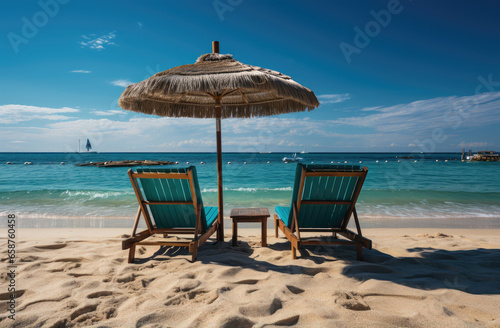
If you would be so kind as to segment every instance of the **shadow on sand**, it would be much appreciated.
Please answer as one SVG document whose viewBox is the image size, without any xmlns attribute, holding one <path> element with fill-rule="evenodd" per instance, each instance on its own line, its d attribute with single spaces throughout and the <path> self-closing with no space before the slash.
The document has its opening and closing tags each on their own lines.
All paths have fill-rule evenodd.
<svg viewBox="0 0 500 328">
<path fill-rule="evenodd" d="M 267 248 L 253 247 L 246 242 L 240 240 L 237 247 L 232 247 L 229 242 L 220 243 L 208 242 L 199 249 L 197 262 L 204 264 L 210 263 L 230 267 L 238 267 L 263 272 L 272 271 L 287 275 L 298 275 L 302 274 L 313 276 L 321 272 L 327 272 L 331 269 L 321 264 L 339 261 L 343 264 L 342 274 L 360 281 L 366 281 L 372 279 L 383 281 L 389 281 L 402 285 L 423 290 L 448 289 L 457 290 L 472 294 L 500 294 L 500 280 L 497 275 L 500 270 L 500 249 L 480 249 L 451 251 L 439 249 L 418 247 L 407 249 L 414 256 L 404 257 L 395 257 L 377 250 L 364 250 L 364 261 L 357 261 L 355 249 L 349 246 L 306 246 L 299 249 L 298 260 L 291 261 L 290 243 L 284 240 L 267 246 Z M 151 257 L 136 259 L 136 264 L 145 263 L 153 259 L 160 261 L 189 261 L 190 256 L 186 248 L 174 247 L 162 247 Z M 278 265 L 281 259 L 289 257 L 291 265 Z"/>
</svg>

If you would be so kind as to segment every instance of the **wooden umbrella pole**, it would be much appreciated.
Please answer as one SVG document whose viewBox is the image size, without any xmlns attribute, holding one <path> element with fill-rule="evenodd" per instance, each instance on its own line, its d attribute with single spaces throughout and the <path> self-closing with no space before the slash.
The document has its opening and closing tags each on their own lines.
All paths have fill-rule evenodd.
<svg viewBox="0 0 500 328">
<path fill-rule="evenodd" d="M 217 95 L 215 98 L 216 130 L 217 156 L 217 165 L 218 187 L 218 207 L 219 229 L 217 233 L 217 240 L 224 241 L 224 231 L 223 222 L 224 218 L 223 213 L 223 187 L 222 164 L 221 135 L 221 96 Z M 213 41 L 212 45 L 213 53 L 219 53 L 219 41 Z"/>
<path fill-rule="evenodd" d="M 219 225 L 219 229 L 217 235 L 217 240 L 224 241 L 224 235 L 223 218 L 224 220 L 223 211 L 223 187 L 222 164 L 221 136 L 221 109 L 220 98 L 216 96 L 215 101 L 216 127 L 216 132 L 217 154 L 217 165 L 218 187 L 218 207 Z"/>
</svg>

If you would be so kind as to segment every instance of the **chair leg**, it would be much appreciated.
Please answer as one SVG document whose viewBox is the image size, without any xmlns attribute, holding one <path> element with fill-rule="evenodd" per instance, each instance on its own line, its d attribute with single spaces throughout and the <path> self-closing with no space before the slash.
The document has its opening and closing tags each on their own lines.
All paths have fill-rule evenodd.
<svg viewBox="0 0 500 328">
<path fill-rule="evenodd" d="M 357 245 L 356 246 L 357 260 L 359 261 L 363 261 L 363 249 L 362 245 L 359 244 Z"/>
<path fill-rule="evenodd" d="M 297 250 L 293 245 L 292 243 L 291 249 L 292 255 L 292 259 L 296 259 L 296 250 Z"/>
<path fill-rule="evenodd" d="M 131 246 L 129 250 L 128 263 L 132 263 L 134 262 L 135 252 L 136 245 L 135 244 L 131 245 Z"/>
<path fill-rule="evenodd" d="M 192 255 L 192 262 L 195 262 L 197 258 L 197 249 L 198 249 L 197 245 L 194 245 Z"/>
<path fill-rule="evenodd" d="M 275 232 L 275 237 L 278 238 L 278 221 L 276 217 L 276 215 L 274 216 Z"/>
</svg>

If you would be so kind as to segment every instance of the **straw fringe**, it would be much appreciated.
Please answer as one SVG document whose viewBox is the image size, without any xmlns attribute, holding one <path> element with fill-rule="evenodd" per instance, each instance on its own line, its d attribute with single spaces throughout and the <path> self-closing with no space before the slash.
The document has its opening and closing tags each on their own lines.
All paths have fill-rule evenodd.
<svg viewBox="0 0 500 328">
<path fill-rule="evenodd" d="M 215 118 L 215 112 L 213 95 L 228 94 L 221 98 L 222 118 L 252 117 L 267 116 L 300 111 L 311 110 L 319 106 L 319 102 L 311 90 L 302 86 L 287 76 L 278 72 L 257 67 L 243 64 L 233 59 L 231 55 L 210 54 L 201 55 L 195 64 L 179 66 L 157 74 L 144 81 L 128 86 L 119 99 L 119 104 L 123 109 L 161 116 L 180 117 Z"/>
</svg>

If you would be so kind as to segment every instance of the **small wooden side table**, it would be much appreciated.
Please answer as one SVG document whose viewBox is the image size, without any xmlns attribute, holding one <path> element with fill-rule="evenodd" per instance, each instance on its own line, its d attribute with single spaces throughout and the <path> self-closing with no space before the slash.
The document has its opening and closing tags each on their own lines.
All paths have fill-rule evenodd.
<svg viewBox="0 0 500 328">
<path fill-rule="evenodd" d="M 238 222 L 261 222 L 262 230 L 262 239 L 261 244 L 264 248 L 267 244 L 267 219 L 270 215 L 267 208 L 242 208 L 240 209 L 232 209 L 230 215 L 232 219 L 232 245 L 237 247 L 237 226 Z"/>
</svg>

